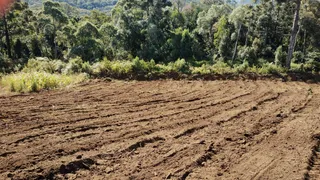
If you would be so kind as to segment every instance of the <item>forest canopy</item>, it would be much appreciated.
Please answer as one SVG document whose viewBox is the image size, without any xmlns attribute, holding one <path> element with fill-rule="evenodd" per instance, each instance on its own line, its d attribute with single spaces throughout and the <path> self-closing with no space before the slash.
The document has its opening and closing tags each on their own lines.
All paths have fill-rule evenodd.
<svg viewBox="0 0 320 180">
<path fill-rule="evenodd" d="M 309 71 L 318 72 L 320 67 L 320 2 L 310 0 L 263 0 L 258 3 L 243 3 L 237 5 L 236 1 L 214 0 L 201 0 L 196 2 L 180 0 L 126 0 L 112 1 L 60 0 L 65 3 L 47 1 L 43 2 L 41 9 L 30 9 L 29 3 L 37 2 L 29 0 L 28 3 L 17 1 L 13 3 L 11 8 L 0 21 L 0 65 L 2 73 L 20 69 L 32 58 L 40 57 L 67 62 L 73 58 L 81 58 L 83 62 L 94 63 L 106 58 L 111 61 L 120 60 L 132 60 L 136 57 L 148 61 L 152 60 L 156 63 L 162 63 L 166 64 L 181 59 L 195 66 L 206 64 L 211 65 L 222 62 L 231 67 L 243 65 L 250 67 L 262 67 L 266 64 L 272 64 L 276 66 L 290 68 L 292 63 L 298 64 L 301 69 Z M 88 9 L 110 5 L 114 7 L 108 14 L 98 10 L 93 10 L 87 15 L 79 16 L 78 7 Z"/>
</svg>

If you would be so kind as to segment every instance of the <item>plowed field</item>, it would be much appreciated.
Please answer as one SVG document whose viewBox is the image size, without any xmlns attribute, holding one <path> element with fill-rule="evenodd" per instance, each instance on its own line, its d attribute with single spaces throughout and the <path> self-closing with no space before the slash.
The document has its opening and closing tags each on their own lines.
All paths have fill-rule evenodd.
<svg viewBox="0 0 320 180">
<path fill-rule="evenodd" d="M 301 82 L 259 81 L 170 81 L 133 82 L 116 81 L 112 82 L 92 81 L 69 89 L 17 95 L 0 95 L 0 179 L 171 179 L 272 179 L 320 179 L 320 86 L 316 84 L 308 84 Z"/>
</svg>

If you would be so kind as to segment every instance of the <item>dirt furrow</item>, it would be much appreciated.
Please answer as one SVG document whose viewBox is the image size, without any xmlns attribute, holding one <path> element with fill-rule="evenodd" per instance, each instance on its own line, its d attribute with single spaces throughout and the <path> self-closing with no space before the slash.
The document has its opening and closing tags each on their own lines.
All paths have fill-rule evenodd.
<svg viewBox="0 0 320 180">
<path fill-rule="evenodd" d="M 320 133 L 320 103 L 320 87 L 316 84 L 308 84 L 301 82 L 257 81 L 195 81 L 105 82 L 95 80 L 70 89 L 10 96 L 0 96 L 0 162 L 0 179 L 146 179 L 314 179 L 318 179 L 320 158 L 318 134 Z"/>
</svg>

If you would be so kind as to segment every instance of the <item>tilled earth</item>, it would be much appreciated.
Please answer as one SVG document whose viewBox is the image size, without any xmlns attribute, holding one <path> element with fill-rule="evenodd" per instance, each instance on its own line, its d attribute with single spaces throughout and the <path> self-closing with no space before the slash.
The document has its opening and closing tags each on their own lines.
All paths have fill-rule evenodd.
<svg viewBox="0 0 320 180">
<path fill-rule="evenodd" d="M 259 81 L 178 81 L 126 82 L 122 81 L 106 82 L 96 80 L 69 89 L 17 95 L 0 95 L 0 179 L 233 179 L 247 180 L 252 179 L 320 179 L 320 86 L 316 84 L 308 84 L 301 82 Z"/>
</svg>

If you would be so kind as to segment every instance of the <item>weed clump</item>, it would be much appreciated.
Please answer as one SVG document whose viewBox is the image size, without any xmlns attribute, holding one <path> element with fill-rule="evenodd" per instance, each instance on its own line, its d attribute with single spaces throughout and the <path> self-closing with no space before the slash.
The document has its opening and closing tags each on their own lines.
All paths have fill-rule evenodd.
<svg viewBox="0 0 320 180">
<path fill-rule="evenodd" d="M 55 74 L 51 74 L 46 72 L 33 72 L 27 73 L 23 72 L 19 72 L 19 73 L 10 74 L 2 77 L 0 83 L 3 87 L 5 87 L 12 92 L 37 92 L 41 90 L 46 90 L 53 89 L 79 83 L 85 80 L 88 77 L 84 74 L 70 75 Z"/>
</svg>

